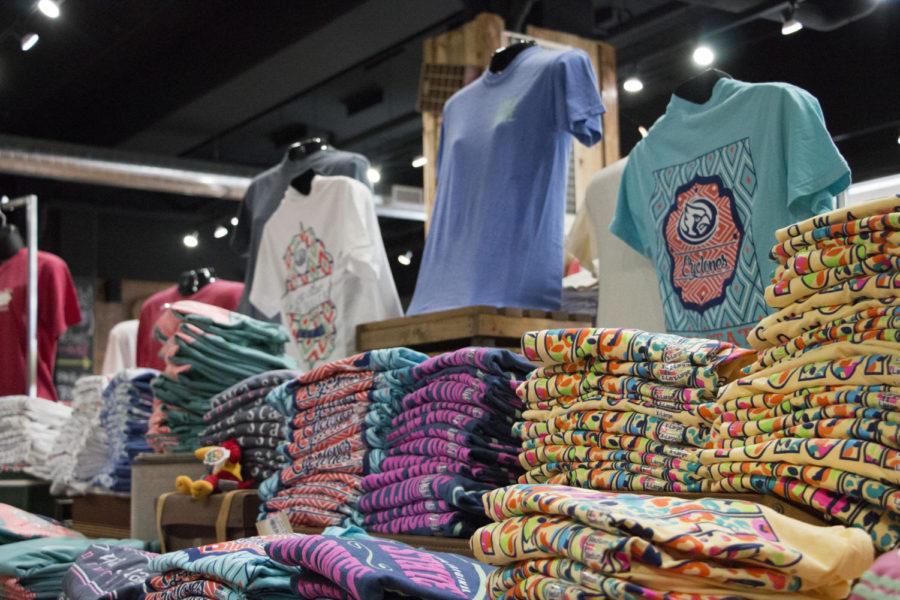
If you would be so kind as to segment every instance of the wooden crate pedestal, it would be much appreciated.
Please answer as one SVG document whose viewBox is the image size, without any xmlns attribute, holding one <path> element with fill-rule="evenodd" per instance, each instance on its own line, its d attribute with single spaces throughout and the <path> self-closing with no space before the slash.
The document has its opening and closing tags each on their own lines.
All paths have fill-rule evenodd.
<svg viewBox="0 0 900 600">
<path fill-rule="evenodd" d="M 522 334 L 529 331 L 547 329 L 589 327 L 593 316 L 566 313 L 481 306 L 473 306 L 359 325 L 357 329 L 357 351 L 363 351 L 385 348 L 406 347 L 429 353 L 437 353 L 455 350 L 467 346 L 483 346 L 514 349 L 518 351 Z"/>
</svg>

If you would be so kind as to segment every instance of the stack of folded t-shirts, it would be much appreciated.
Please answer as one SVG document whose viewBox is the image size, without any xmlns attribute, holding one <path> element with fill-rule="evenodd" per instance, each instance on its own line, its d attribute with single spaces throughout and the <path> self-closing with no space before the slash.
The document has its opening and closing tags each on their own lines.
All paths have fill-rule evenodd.
<svg viewBox="0 0 900 600">
<path fill-rule="evenodd" d="M 500 568 L 488 576 L 488 596 L 492 598 L 582 598 L 661 599 L 688 598 L 700 600 L 791 598 L 816 599 L 839 599 L 848 596 L 852 582 L 871 566 L 875 555 L 867 535 L 859 530 L 840 526 L 822 527 L 807 524 L 751 502 L 710 497 L 694 499 L 616 493 L 549 485 L 516 485 L 490 492 L 483 497 L 485 512 L 495 521 L 477 531 L 469 541 L 476 558 Z"/>
<path fill-rule="evenodd" d="M 0 599 L 21 600 L 56 600 L 62 592 L 64 576 L 78 558 L 93 544 L 129 546 L 135 548 L 143 548 L 144 542 L 137 540 L 90 539 L 69 537 L 31 539 L 0 546 Z"/>
<path fill-rule="evenodd" d="M 900 598 L 900 550 L 894 550 L 880 556 L 871 567 L 859 580 L 854 587 L 848 600 L 884 600 L 890 598 Z"/>
<path fill-rule="evenodd" d="M 479 497 L 487 490 L 514 482 L 521 472 L 517 461 L 518 446 L 511 427 L 520 416 L 522 404 L 513 391 L 534 366 L 510 351 L 486 348 L 466 348 L 434 357 L 413 368 L 411 374 L 415 390 L 401 399 L 401 411 L 391 420 L 385 457 L 378 472 L 367 475 L 361 484 L 365 494 L 358 500 L 365 528 L 380 533 L 457 536 L 467 536 L 485 521 Z"/>
<path fill-rule="evenodd" d="M 629 329 L 574 329 L 541 331 L 524 334 L 522 341 L 523 355 L 541 364 L 517 390 L 527 409 L 513 430 L 523 441 L 519 460 L 527 472 L 519 482 L 564 484 L 594 489 L 634 491 L 704 492 L 707 483 L 698 472 L 701 465 L 690 457 L 709 441 L 710 427 L 717 415 L 716 395 L 719 388 L 746 360 L 752 360 L 752 353 L 724 342 L 651 333 Z"/>
<path fill-rule="evenodd" d="M 145 600 L 172 600 L 184 598 L 230 599 L 249 598 L 281 599 L 296 598 L 292 590 L 291 577 L 301 572 L 299 567 L 287 566 L 270 559 L 265 550 L 266 545 L 291 536 L 276 536 L 246 538 L 176 551 L 157 556 L 149 561 L 145 569 L 154 574 L 147 579 Z"/>
<path fill-rule="evenodd" d="M 100 426 L 100 413 L 103 406 L 103 393 L 109 382 L 108 377 L 91 375 L 79 378 L 74 385 L 71 416 L 57 438 L 49 458 L 52 476 L 51 493 L 55 495 L 68 495 L 85 493 L 102 467 L 106 452 L 107 440 L 105 432 Z"/>
<path fill-rule="evenodd" d="M 155 325 L 155 334 L 164 343 L 162 352 L 167 368 L 153 382 L 155 397 L 147 441 L 158 452 L 192 451 L 201 446 L 199 437 L 206 425 L 202 417 L 209 411 L 211 398 L 249 377 L 266 371 L 290 368 L 294 362 L 284 354 L 284 345 L 289 338 L 281 326 L 256 320 L 218 307 L 192 301 L 179 301 L 168 307 Z"/>
<path fill-rule="evenodd" d="M 322 365 L 278 387 L 267 396 L 267 403 L 276 408 L 288 421 L 287 441 L 280 449 L 288 465 L 261 484 L 262 514 L 284 512 L 294 526 L 319 526 L 363 523 L 357 506 L 364 474 L 380 471 L 392 418 L 398 413 L 400 399 L 411 389 L 411 368 L 427 359 L 426 355 L 402 347 L 366 352 Z"/>
<path fill-rule="evenodd" d="M 10 505 L 0 503 L 0 545 L 26 540 L 40 538 L 83 538 L 83 534 L 67 528 L 52 519 L 30 513 Z"/>
<path fill-rule="evenodd" d="M 45 479 L 51 479 L 51 467 L 48 458 L 55 445 L 57 436 L 63 430 L 71 415 L 71 407 L 45 399 L 22 396 L 0 397 L 0 472 L 23 472 Z"/>
<path fill-rule="evenodd" d="M 152 369 L 129 369 L 116 374 L 103 392 L 103 407 L 100 413 L 100 423 L 107 440 L 104 464 L 93 481 L 95 485 L 115 492 L 129 492 L 131 488 L 131 463 L 138 454 L 152 452 L 145 439 L 153 400 L 152 381 L 160 373 Z"/>
<path fill-rule="evenodd" d="M 284 566 L 300 569 L 292 579 L 291 590 L 297 598 L 313 600 L 323 598 L 348 598 L 356 600 L 378 600 L 398 598 L 414 598 L 422 600 L 480 600 L 486 597 L 486 580 L 493 567 L 456 554 L 430 552 L 394 541 L 370 537 L 357 528 L 346 529 L 328 528 L 323 535 L 294 535 L 267 543 L 266 552 L 271 559 Z"/>
<path fill-rule="evenodd" d="M 720 414 L 714 424 L 711 449 L 698 454 L 715 491 L 772 493 L 868 531 L 878 549 L 885 550 L 900 545 L 900 319 L 900 268 L 900 200 L 888 199 L 828 213 L 777 232 L 778 243 L 771 254 L 782 262 L 773 284 L 766 291 L 767 302 L 779 311 L 761 321 L 748 338 L 759 352 L 756 362 L 746 368 L 744 376 L 722 389 L 719 399 Z"/>
<path fill-rule="evenodd" d="M 133 547 L 98 543 L 92 543 L 80 556 L 64 575 L 59 600 L 141 600 L 144 596 L 144 582 L 156 573 L 149 571 L 148 562 L 159 555 Z"/>
<path fill-rule="evenodd" d="M 255 375 L 229 388 L 211 399 L 210 408 L 203 418 L 207 426 L 200 435 L 200 442 L 206 446 L 218 445 L 228 440 L 236 441 L 242 452 L 242 477 L 260 482 L 274 474 L 281 467 L 282 455 L 276 450 L 286 437 L 287 427 L 283 415 L 266 403 L 266 396 L 278 386 L 297 377 L 299 373 L 289 370 L 278 370 Z"/>
</svg>

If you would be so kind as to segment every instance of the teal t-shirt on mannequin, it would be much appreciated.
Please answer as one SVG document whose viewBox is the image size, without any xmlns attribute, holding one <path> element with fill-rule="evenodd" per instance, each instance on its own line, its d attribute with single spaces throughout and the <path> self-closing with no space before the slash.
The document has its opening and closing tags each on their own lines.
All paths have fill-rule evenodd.
<svg viewBox="0 0 900 600">
<path fill-rule="evenodd" d="M 785 83 L 752 84 L 725 78 L 718 80 L 707 103 L 696 104 L 673 95 L 665 113 L 630 153 L 610 231 L 655 263 L 668 332 L 684 336 L 720 339 L 746 346 L 746 333 L 770 311 L 764 300 L 764 291 L 774 273 L 775 263 L 769 256 L 776 229 L 833 209 L 833 197 L 850 186 L 850 170 L 827 131 L 818 101 L 806 91 Z"/>
</svg>

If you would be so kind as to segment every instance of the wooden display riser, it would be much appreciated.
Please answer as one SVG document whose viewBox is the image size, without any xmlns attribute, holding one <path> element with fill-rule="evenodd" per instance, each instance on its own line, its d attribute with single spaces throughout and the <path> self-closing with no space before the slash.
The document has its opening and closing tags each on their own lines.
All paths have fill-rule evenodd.
<svg viewBox="0 0 900 600">
<path fill-rule="evenodd" d="M 529 331 L 548 329 L 590 327 L 593 316 L 568 313 L 483 306 L 469 307 L 399 318 L 359 325 L 356 336 L 358 352 L 384 348 L 405 347 L 428 353 L 446 352 L 468 346 L 482 346 L 512 349 L 518 351 L 522 335 Z"/>
<path fill-rule="evenodd" d="M 89 537 L 123 539 L 131 537 L 131 497 L 126 494 L 90 494 L 85 496 L 73 497 L 72 502 L 72 528 Z"/>
<path fill-rule="evenodd" d="M 414 547 L 436 552 L 452 553 L 474 558 L 473 554 L 469 546 L 469 538 L 452 538 L 433 536 L 393 535 L 367 532 L 371 536 L 399 542 Z M 293 527 L 294 532 L 309 535 L 317 535 L 322 533 L 323 528 L 301 527 Z"/>
</svg>

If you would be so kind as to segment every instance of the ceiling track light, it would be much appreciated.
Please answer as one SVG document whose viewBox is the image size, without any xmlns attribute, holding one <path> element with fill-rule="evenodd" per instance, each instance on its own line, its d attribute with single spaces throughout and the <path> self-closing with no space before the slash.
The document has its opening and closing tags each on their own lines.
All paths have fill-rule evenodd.
<svg viewBox="0 0 900 600">
<path fill-rule="evenodd" d="M 421 155 L 414 158 L 411 162 L 411 166 L 414 168 L 420 168 L 425 166 L 428 162 L 426 157 Z"/>
<path fill-rule="evenodd" d="M 59 4 L 53 0 L 39 0 L 37 5 L 38 10 L 48 18 L 55 19 L 60 16 L 60 11 Z"/>
<path fill-rule="evenodd" d="M 213 235 L 214 239 L 220 239 L 226 237 L 228 234 L 228 228 L 222 225 L 220 225 L 215 228 Z"/>
<path fill-rule="evenodd" d="M 795 18 L 796 3 L 791 1 L 790 5 L 785 14 L 781 30 L 782 35 L 790 35 L 803 29 L 803 24 Z"/>
<path fill-rule="evenodd" d="M 27 52 L 33 48 L 38 43 L 39 39 L 39 35 L 33 32 L 29 32 L 22 36 L 20 42 L 20 47 L 23 52 Z"/>
<path fill-rule="evenodd" d="M 184 245 L 188 248 L 196 248 L 199 244 L 199 234 L 195 231 L 184 236 L 182 241 Z"/>
</svg>

